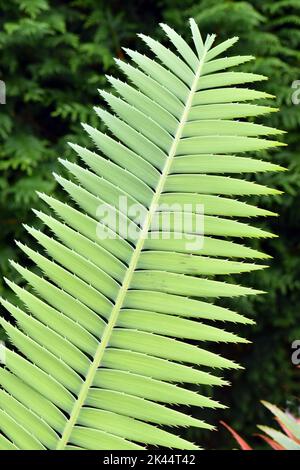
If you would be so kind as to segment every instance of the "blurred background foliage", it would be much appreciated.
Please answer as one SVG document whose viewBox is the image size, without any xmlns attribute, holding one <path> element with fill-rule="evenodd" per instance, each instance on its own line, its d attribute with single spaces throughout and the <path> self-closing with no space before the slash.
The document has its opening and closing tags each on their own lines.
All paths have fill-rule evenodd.
<svg viewBox="0 0 300 470">
<path fill-rule="evenodd" d="M 281 151 L 263 156 L 289 168 L 289 172 L 272 175 L 257 176 L 257 180 L 277 187 L 285 192 L 284 197 L 260 200 L 258 204 L 280 213 L 280 217 L 257 222 L 262 226 L 276 232 L 280 237 L 254 245 L 273 255 L 269 270 L 242 277 L 246 284 L 268 291 L 268 295 L 238 301 L 239 311 L 258 322 L 255 327 L 239 328 L 240 333 L 254 342 L 248 346 L 219 345 L 219 351 L 239 361 L 247 370 L 225 374 L 233 386 L 214 391 L 214 395 L 229 407 L 227 411 L 210 413 L 209 421 L 218 424 L 218 419 L 224 419 L 238 431 L 248 436 L 255 431 L 257 423 L 266 422 L 265 410 L 258 404 L 261 398 L 294 411 L 299 405 L 299 376 L 297 384 L 296 368 L 291 363 L 291 341 L 300 338 L 299 188 L 300 184 L 299 136 L 300 108 L 292 103 L 292 83 L 300 77 L 300 0 L 253 0 L 249 1 L 217 0 L 109 0 L 9 0 L 0 0 L 0 47 L 1 51 L 0 78 L 6 82 L 6 105 L 0 105 L 0 246 L 1 296 L 11 297 L 2 279 L 3 275 L 20 283 L 16 272 L 11 269 L 8 260 L 13 259 L 25 264 L 29 263 L 15 247 L 14 238 L 29 242 L 21 223 L 38 225 L 30 208 L 42 206 L 35 191 L 60 194 L 51 172 L 62 172 L 57 161 L 57 157 L 75 158 L 66 144 L 69 140 L 84 145 L 89 145 L 88 137 L 82 131 L 80 121 L 100 126 L 91 107 L 99 102 L 97 88 L 108 87 L 104 74 L 118 74 L 113 57 L 125 58 L 121 46 L 144 49 L 135 33 L 142 32 L 166 41 L 157 23 L 164 21 L 188 39 L 187 19 L 192 15 L 199 24 L 203 34 L 216 32 L 219 41 L 237 35 L 241 37 L 233 53 L 254 54 L 257 60 L 244 66 L 245 70 L 267 75 L 271 80 L 259 84 L 259 88 L 276 95 L 276 104 L 282 111 L 263 118 L 264 123 L 287 130 L 285 141 L 290 145 Z M 210 448 L 230 448 L 232 441 L 225 431 L 200 434 L 198 430 L 188 430 L 188 437 Z"/>
</svg>

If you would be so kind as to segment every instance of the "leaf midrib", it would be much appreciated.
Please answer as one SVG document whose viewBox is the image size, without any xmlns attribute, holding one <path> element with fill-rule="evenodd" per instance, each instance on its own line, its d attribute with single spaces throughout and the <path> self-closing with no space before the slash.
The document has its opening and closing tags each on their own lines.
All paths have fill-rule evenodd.
<svg viewBox="0 0 300 470">
<path fill-rule="evenodd" d="M 194 95 L 197 90 L 197 87 L 208 48 L 204 47 L 201 59 L 200 59 L 190 91 L 188 95 L 178 127 L 157 187 L 157 190 L 154 195 L 136 246 L 119 292 L 108 323 L 103 333 L 101 341 L 96 351 L 95 356 L 91 364 L 85 380 L 82 385 L 77 399 L 75 402 L 61 437 L 56 446 L 56 450 L 63 450 L 68 443 L 70 437 L 73 429 L 77 422 L 80 411 L 84 404 L 90 389 L 93 383 L 96 372 L 100 365 L 105 351 L 110 339 L 132 279 L 134 273 L 136 269 L 141 252 L 154 215 L 167 178 L 169 174 L 174 157 L 176 154 L 178 144 L 182 136 L 183 128 L 187 121 L 188 115 L 191 108 Z"/>
</svg>

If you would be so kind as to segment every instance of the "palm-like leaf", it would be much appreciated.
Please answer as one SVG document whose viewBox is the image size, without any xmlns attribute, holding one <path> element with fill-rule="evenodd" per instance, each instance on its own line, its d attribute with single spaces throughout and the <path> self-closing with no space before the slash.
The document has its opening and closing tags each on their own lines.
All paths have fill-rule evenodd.
<svg viewBox="0 0 300 470">
<path fill-rule="evenodd" d="M 198 321 L 204 319 L 246 323 L 251 321 L 236 313 L 206 301 L 210 297 L 230 297 L 258 293 L 253 289 L 205 278 L 212 275 L 236 273 L 262 268 L 243 260 L 268 258 L 263 254 L 224 237 L 267 237 L 272 235 L 260 229 L 229 218 L 268 215 L 272 213 L 227 196 L 277 194 L 276 190 L 223 174 L 277 170 L 282 169 L 274 164 L 231 154 L 270 148 L 281 144 L 259 136 L 279 134 L 277 130 L 237 119 L 272 112 L 272 108 L 247 103 L 252 100 L 269 97 L 264 93 L 234 86 L 265 78 L 254 74 L 223 71 L 252 58 L 239 56 L 219 58 L 237 39 L 231 39 L 213 48 L 214 36 L 208 36 L 204 44 L 195 22 L 190 21 L 195 51 L 171 28 L 161 25 L 174 47 L 174 52 L 149 37 L 141 36 L 154 54 L 154 59 L 127 49 L 133 63 L 116 61 L 131 83 L 108 77 L 118 95 L 100 92 L 113 111 L 95 110 L 110 132 L 110 136 L 84 124 L 101 155 L 71 143 L 87 168 L 65 161 L 61 161 L 74 177 L 74 183 L 56 175 L 57 180 L 76 203 L 76 208 L 43 194 L 41 198 L 50 206 L 54 215 L 36 213 L 54 234 L 52 238 L 33 228 L 26 228 L 46 251 L 50 259 L 20 243 L 20 247 L 44 274 L 45 278 L 17 264 L 11 263 L 30 286 L 28 290 L 7 281 L 25 306 L 24 310 L 2 299 L 2 303 L 16 320 L 16 327 L 2 319 L 1 323 L 19 353 L 8 348 L 6 352 L 6 367 L 0 370 L 2 389 L 0 393 L 1 426 L 0 449 L 142 449 L 147 444 L 194 450 L 195 445 L 161 429 L 156 425 L 211 427 L 204 422 L 172 409 L 172 403 L 214 408 L 223 406 L 211 399 L 175 384 L 181 382 L 222 386 L 225 382 L 202 368 L 238 368 L 234 362 L 184 341 L 188 339 L 203 341 L 245 342 L 234 334 Z M 205 236 L 202 250 L 189 248 L 173 223 L 170 238 L 163 237 L 162 214 L 157 214 L 157 205 L 174 203 L 203 204 Z M 136 225 L 137 239 L 117 232 L 114 237 L 98 238 L 97 208 L 104 203 L 116 208 L 121 195 L 147 211 L 142 226 Z M 125 225 L 132 222 L 130 215 L 119 211 L 118 216 Z M 195 223 L 199 216 L 193 208 L 190 215 Z M 156 237 L 148 237 L 150 231 L 156 233 Z"/>
<path fill-rule="evenodd" d="M 289 413 L 284 412 L 276 406 L 270 403 L 262 401 L 262 403 L 271 411 L 284 432 L 281 432 L 276 429 L 271 428 L 267 426 L 258 425 L 258 428 L 266 434 L 259 436 L 268 443 L 274 448 L 278 450 L 300 450 L 300 420 L 295 418 L 294 416 Z"/>
<path fill-rule="evenodd" d="M 274 450 L 300 450 L 300 420 L 289 413 L 283 411 L 276 406 L 268 402 L 262 402 L 264 406 L 270 410 L 281 427 L 284 432 L 282 432 L 276 429 L 266 426 L 259 425 L 258 428 L 265 433 L 263 434 L 256 434 Z M 254 450 L 236 431 L 229 426 L 225 422 L 221 421 L 221 424 L 228 429 L 231 434 L 239 445 L 242 450 Z"/>
</svg>

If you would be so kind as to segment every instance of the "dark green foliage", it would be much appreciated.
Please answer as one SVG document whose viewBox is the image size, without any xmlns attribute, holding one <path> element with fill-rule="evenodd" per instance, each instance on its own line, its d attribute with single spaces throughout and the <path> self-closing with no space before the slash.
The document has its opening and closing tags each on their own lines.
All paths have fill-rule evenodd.
<svg viewBox="0 0 300 470">
<path fill-rule="evenodd" d="M 0 46 L 1 52 L 0 77 L 6 84 L 6 105 L 0 105 L 0 190 L 1 236 L 0 240 L 1 258 L 0 265 L 1 273 L 10 278 L 15 276 L 8 263 L 9 257 L 17 260 L 21 253 L 15 249 L 14 238 L 28 240 L 21 224 L 35 220 L 31 210 L 33 206 L 38 208 L 41 204 L 35 191 L 51 193 L 55 188 L 52 172 L 62 171 L 56 159 L 63 155 L 71 159 L 75 157 L 66 144 L 71 141 L 84 145 L 89 144 L 88 135 L 81 130 L 80 121 L 96 125 L 98 120 L 91 106 L 99 103 L 98 89 L 106 83 L 105 73 L 115 73 L 114 57 L 123 57 L 121 45 L 127 46 L 136 41 L 136 31 L 152 31 L 158 14 L 152 17 L 150 1 L 148 13 L 142 2 L 132 2 L 124 9 L 121 2 L 92 1 L 78 0 L 71 2 L 39 0 L 0 0 Z M 5 297 L 9 294 L 1 275 L 0 288 Z M 148 20 L 146 25 L 141 24 L 143 14 L 147 14 Z"/>
<path fill-rule="evenodd" d="M 140 32 L 157 36 L 162 34 L 157 28 L 158 21 L 166 22 L 184 34 L 188 17 L 193 16 L 199 24 L 204 34 L 214 32 L 222 39 L 238 35 L 242 38 L 235 47 L 235 53 L 255 54 L 257 62 L 247 64 L 244 69 L 270 76 L 269 82 L 260 83 L 258 87 L 276 95 L 281 112 L 265 117 L 263 123 L 289 131 L 284 140 L 290 145 L 281 151 L 262 156 L 290 168 L 290 172 L 256 178 L 285 192 L 284 197 L 258 202 L 263 206 L 280 213 L 280 217 L 257 222 L 278 234 L 279 238 L 263 242 L 261 248 L 274 257 L 268 270 L 244 277 L 244 283 L 268 291 L 266 296 L 239 301 L 239 311 L 258 322 L 256 327 L 246 327 L 242 333 L 253 341 L 254 345 L 226 346 L 227 353 L 246 367 L 246 371 L 236 372 L 228 377 L 234 386 L 218 391 L 229 408 L 222 417 L 238 431 L 248 435 L 255 431 L 256 423 L 265 421 L 264 410 L 258 403 L 261 398 L 282 406 L 299 394 L 299 383 L 296 379 L 296 369 L 291 363 L 291 341 L 300 339 L 299 250 L 299 231 L 300 141 L 299 137 L 300 107 L 292 104 L 293 82 L 300 79 L 300 0 L 255 0 L 247 1 L 211 0 L 158 0 L 136 1 L 75 0 L 71 2 L 39 0 L 0 0 L 1 17 L 0 44 L 1 51 L 0 78 L 6 82 L 7 104 L 0 106 L 0 166 L 1 274 L 17 282 L 16 272 L 9 269 L 9 257 L 24 263 L 19 251 L 15 249 L 14 238 L 28 240 L 21 223 L 37 225 L 30 207 L 40 208 L 41 204 L 34 190 L 52 193 L 56 188 L 51 172 L 60 170 L 56 157 L 75 158 L 65 144 L 71 140 L 84 145 L 89 143 L 80 126 L 81 121 L 98 125 L 92 106 L 100 102 L 96 88 L 106 86 L 105 74 L 116 74 L 113 57 L 123 58 L 122 46 L 141 49 L 142 45 L 135 33 Z M 223 433 L 205 433 L 206 447 L 220 448 L 230 442 Z M 0 280 L 1 295 L 8 296 L 4 281 Z M 200 442 L 196 430 L 191 439 Z"/>
</svg>

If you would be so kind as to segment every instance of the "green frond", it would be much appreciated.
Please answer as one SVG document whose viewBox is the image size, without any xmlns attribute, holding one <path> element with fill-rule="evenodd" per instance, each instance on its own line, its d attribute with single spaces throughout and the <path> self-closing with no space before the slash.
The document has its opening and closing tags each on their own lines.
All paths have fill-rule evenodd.
<svg viewBox="0 0 300 470">
<path fill-rule="evenodd" d="M 39 196 L 48 206 L 50 213 L 33 210 L 48 229 L 46 233 L 28 225 L 23 226 L 39 248 L 39 252 L 17 240 L 17 245 L 34 265 L 32 271 L 11 260 L 12 266 L 27 285 L 21 287 L 8 279 L 4 280 L 18 298 L 18 303 L 0 298 L 12 321 L 0 319 L 13 347 L 6 349 L 5 366 L 0 368 L 0 449 L 66 450 L 71 449 L 145 449 L 147 445 L 193 450 L 199 447 L 160 426 L 193 426 L 209 430 L 213 426 L 173 408 L 178 404 L 203 408 L 222 409 L 224 405 L 205 395 L 184 387 L 184 383 L 213 386 L 229 385 L 213 369 L 241 369 L 239 364 L 212 351 L 215 343 L 249 343 L 246 339 L 226 330 L 227 323 L 253 324 L 253 320 L 218 304 L 218 299 L 259 294 L 264 292 L 217 277 L 264 269 L 265 265 L 254 262 L 270 257 L 246 245 L 248 238 L 263 238 L 276 236 L 259 227 L 250 225 L 238 218 L 274 216 L 273 212 L 240 199 L 240 196 L 279 195 L 280 191 L 234 175 L 285 170 L 280 165 L 254 158 L 253 152 L 277 148 L 284 143 L 274 140 L 283 131 L 245 120 L 278 110 L 255 102 L 273 95 L 237 85 L 264 80 L 265 76 L 230 69 L 251 60 L 252 56 L 220 56 L 238 41 L 236 37 L 214 46 L 215 36 L 202 37 L 195 21 L 190 19 L 192 46 L 168 25 L 161 26 L 169 41 L 168 47 L 145 35 L 139 36 L 149 49 L 149 56 L 125 48 L 129 62 L 115 60 L 128 82 L 108 76 L 113 92 L 99 90 L 103 104 L 94 108 L 106 132 L 86 124 L 81 124 L 95 146 L 93 150 L 70 142 L 71 147 L 80 158 L 80 164 L 64 159 L 59 160 L 71 179 L 54 174 L 54 178 L 69 196 L 68 204 L 40 192 Z M 111 226 L 99 210 L 104 208 L 115 216 L 117 224 Z M 186 216 L 190 225 L 177 223 Z M 251 157 L 239 155 L 251 151 Z"/>
</svg>

